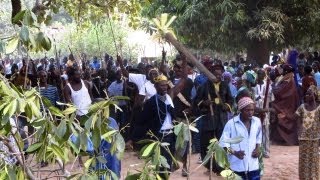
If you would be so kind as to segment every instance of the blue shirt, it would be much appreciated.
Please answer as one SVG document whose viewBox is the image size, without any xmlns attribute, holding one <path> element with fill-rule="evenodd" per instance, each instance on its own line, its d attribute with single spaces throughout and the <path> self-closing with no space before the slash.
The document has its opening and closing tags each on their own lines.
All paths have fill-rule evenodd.
<svg viewBox="0 0 320 180">
<path fill-rule="evenodd" d="M 320 72 L 318 72 L 314 74 L 314 79 L 316 80 L 317 86 L 319 89 L 320 87 Z"/>
<path fill-rule="evenodd" d="M 229 161 L 231 170 L 239 172 L 252 171 L 259 169 L 259 162 L 258 158 L 253 158 L 252 153 L 255 149 L 257 144 L 261 144 L 262 138 L 262 131 L 260 119 L 256 117 L 252 117 L 250 131 L 250 135 L 247 129 L 243 123 L 240 119 L 240 115 L 233 117 L 233 119 L 229 120 L 225 126 L 220 140 L 220 144 L 222 147 L 226 147 L 230 148 L 235 151 L 244 151 L 245 155 L 243 160 L 239 159 L 235 156 L 230 154 L 228 156 Z M 244 138 L 239 144 L 233 144 L 222 142 L 226 139 L 234 138 L 241 136 Z"/>
<path fill-rule="evenodd" d="M 96 70 L 100 69 L 100 63 L 98 62 L 93 62 L 91 65 L 92 68 Z"/>
</svg>

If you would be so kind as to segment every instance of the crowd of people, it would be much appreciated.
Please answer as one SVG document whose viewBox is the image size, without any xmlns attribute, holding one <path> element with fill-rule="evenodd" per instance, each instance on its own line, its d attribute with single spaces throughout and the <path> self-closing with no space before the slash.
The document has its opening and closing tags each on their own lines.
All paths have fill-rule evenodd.
<svg viewBox="0 0 320 180">
<path fill-rule="evenodd" d="M 78 61 L 71 55 L 60 60 L 43 58 L 39 60 L 29 60 L 25 58 L 16 63 L 8 58 L 3 59 L 0 67 L 1 73 L 15 85 L 25 88 L 39 87 L 41 95 L 48 98 L 54 106 L 58 101 L 72 103 L 78 108 L 76 114 L 80 118 L 88 113 L 88 108 L 96 99 L 117 96 L 128 96 L 130 100 L 122 100 L 117 103 L 122 111 L 111 110 L 110 116 L 116 121 L 126 141 L 126 148 L 139 149 L 138 141 L 151 138 L 150 133 L 155 137 L 169 143 L 169 149 L 174 155 L 176 138 L 173 129 L 176 123 L 185 122 L 186 116 L 191 120 L 201 116 L 200 120 L 196 122 L 199 133 L 192 133 L 192 153 L 198 153 L 200 164 L 206 155 L 211 139 L 216 138 L 220 141 L 220 145 L 226 149 L 232 170 L 244 179 L 260 179 L 259 157 L 261 153 L 264 158 L 270 158 L 270 144 L 300 145 L 299 170 L 300 179 L 319 179 L 319 164 L 318 141 L 320 137 L 320 131 L 318 97 L 318 90 L 320 86 L 320 58 L 317 52 L 310 56 L 292 49 L 286 56 L 274 55 L 270 64 L 260 65 L 253 62 L 248 63 L 241 56 L 234 61 L 224 61 L 205 56 L 197 59 L 217 78 L 212 81 L 190 63 L 183 54 L 179 54 L 169 63 L 163 50 L 161 63 L 145 62 L 134 65 L 119 56 L 115 59 L 107 54 L 100 60 L 96 57 L 88 61 L 84 53 Z M 188 176 L 187 162 L 188 148 L 182 154 L 182 176 Z M 161 153 L 167 160 L 170 167 L 167 172 L 175 170 L 170 153 L 161 148 Z M 244 139 L 238 144 L 225 143 L 223 140 L 240 136 Z M 223 169 L 214 160 L 211 166 L 214 173 L 219 174 Z M 21 119 L 20 127 L 26 126 L 25 120 Z M 209 169 L 210 163 L 204 165 Z"/>
</svg>

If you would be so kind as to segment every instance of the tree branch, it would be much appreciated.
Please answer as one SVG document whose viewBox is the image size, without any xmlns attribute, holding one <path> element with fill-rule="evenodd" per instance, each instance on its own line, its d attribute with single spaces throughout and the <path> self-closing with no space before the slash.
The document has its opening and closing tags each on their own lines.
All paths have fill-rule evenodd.
<svg viewBox="0 0 320 180">
<path fill-rule="evenodd" d="M 14 147 L 11 141 L 6 137 L 0 136 L 0 141 L 3 141 L 4 145 L 6 145 L 11 153 L 15 154 L 15 156 L 17 159 L 19 163 L 24 169 L 27 175 L 31 180 L 35 180 L 36 178 L 28 166 L 24 164 L 24 163 L 20 155 L 21 153 L 22 152 L 17 152 Z"/>
</svg>

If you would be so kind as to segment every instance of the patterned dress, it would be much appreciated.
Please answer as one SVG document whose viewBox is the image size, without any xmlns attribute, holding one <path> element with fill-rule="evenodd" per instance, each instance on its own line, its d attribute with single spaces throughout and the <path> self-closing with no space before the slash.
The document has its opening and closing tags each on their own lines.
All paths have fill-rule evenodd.
<svg viewBox="0 0 320 180">
<path fill-rule="evenodd" d="M 305 179 L 312 180 L 320 180 L 319 161 L 318 142 L 320 138 L 320 105 L 314 110 L 310 111 L 306 110 L 306 109 L 303 103 L 297 110 L 296 113 L 298 115 L 302 118 L 302 124 L 301 131 L 299 137 L 299 178 L 305 180 Z"/>
</svg>

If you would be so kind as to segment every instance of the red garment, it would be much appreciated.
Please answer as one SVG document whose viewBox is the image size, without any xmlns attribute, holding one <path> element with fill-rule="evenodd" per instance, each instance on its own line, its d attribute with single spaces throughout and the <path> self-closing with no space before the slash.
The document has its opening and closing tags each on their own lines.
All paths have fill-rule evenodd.
<svg viewBox="0 0 320 180">
<path fill-rule="evenodd" d="M 299 98 L 297 89 L 295 84 L 293 72 L 284 76 L 280 81 L 276 83 L 275 87 L 273 87 L 272 91 L 276 99 L 272 102 L 272 106 L 276 111 L 276 115 L 283 114 L 286 116 L 280 118 L 276 118 L 277 120 L 272 126 L 272 131 L 271 138 L 273 141 L 286 143 L 288 145 L 295 145 L 298 143 L 297 120 L 293 118 L 295 112 L 299 105 Z"/>
</svg>

